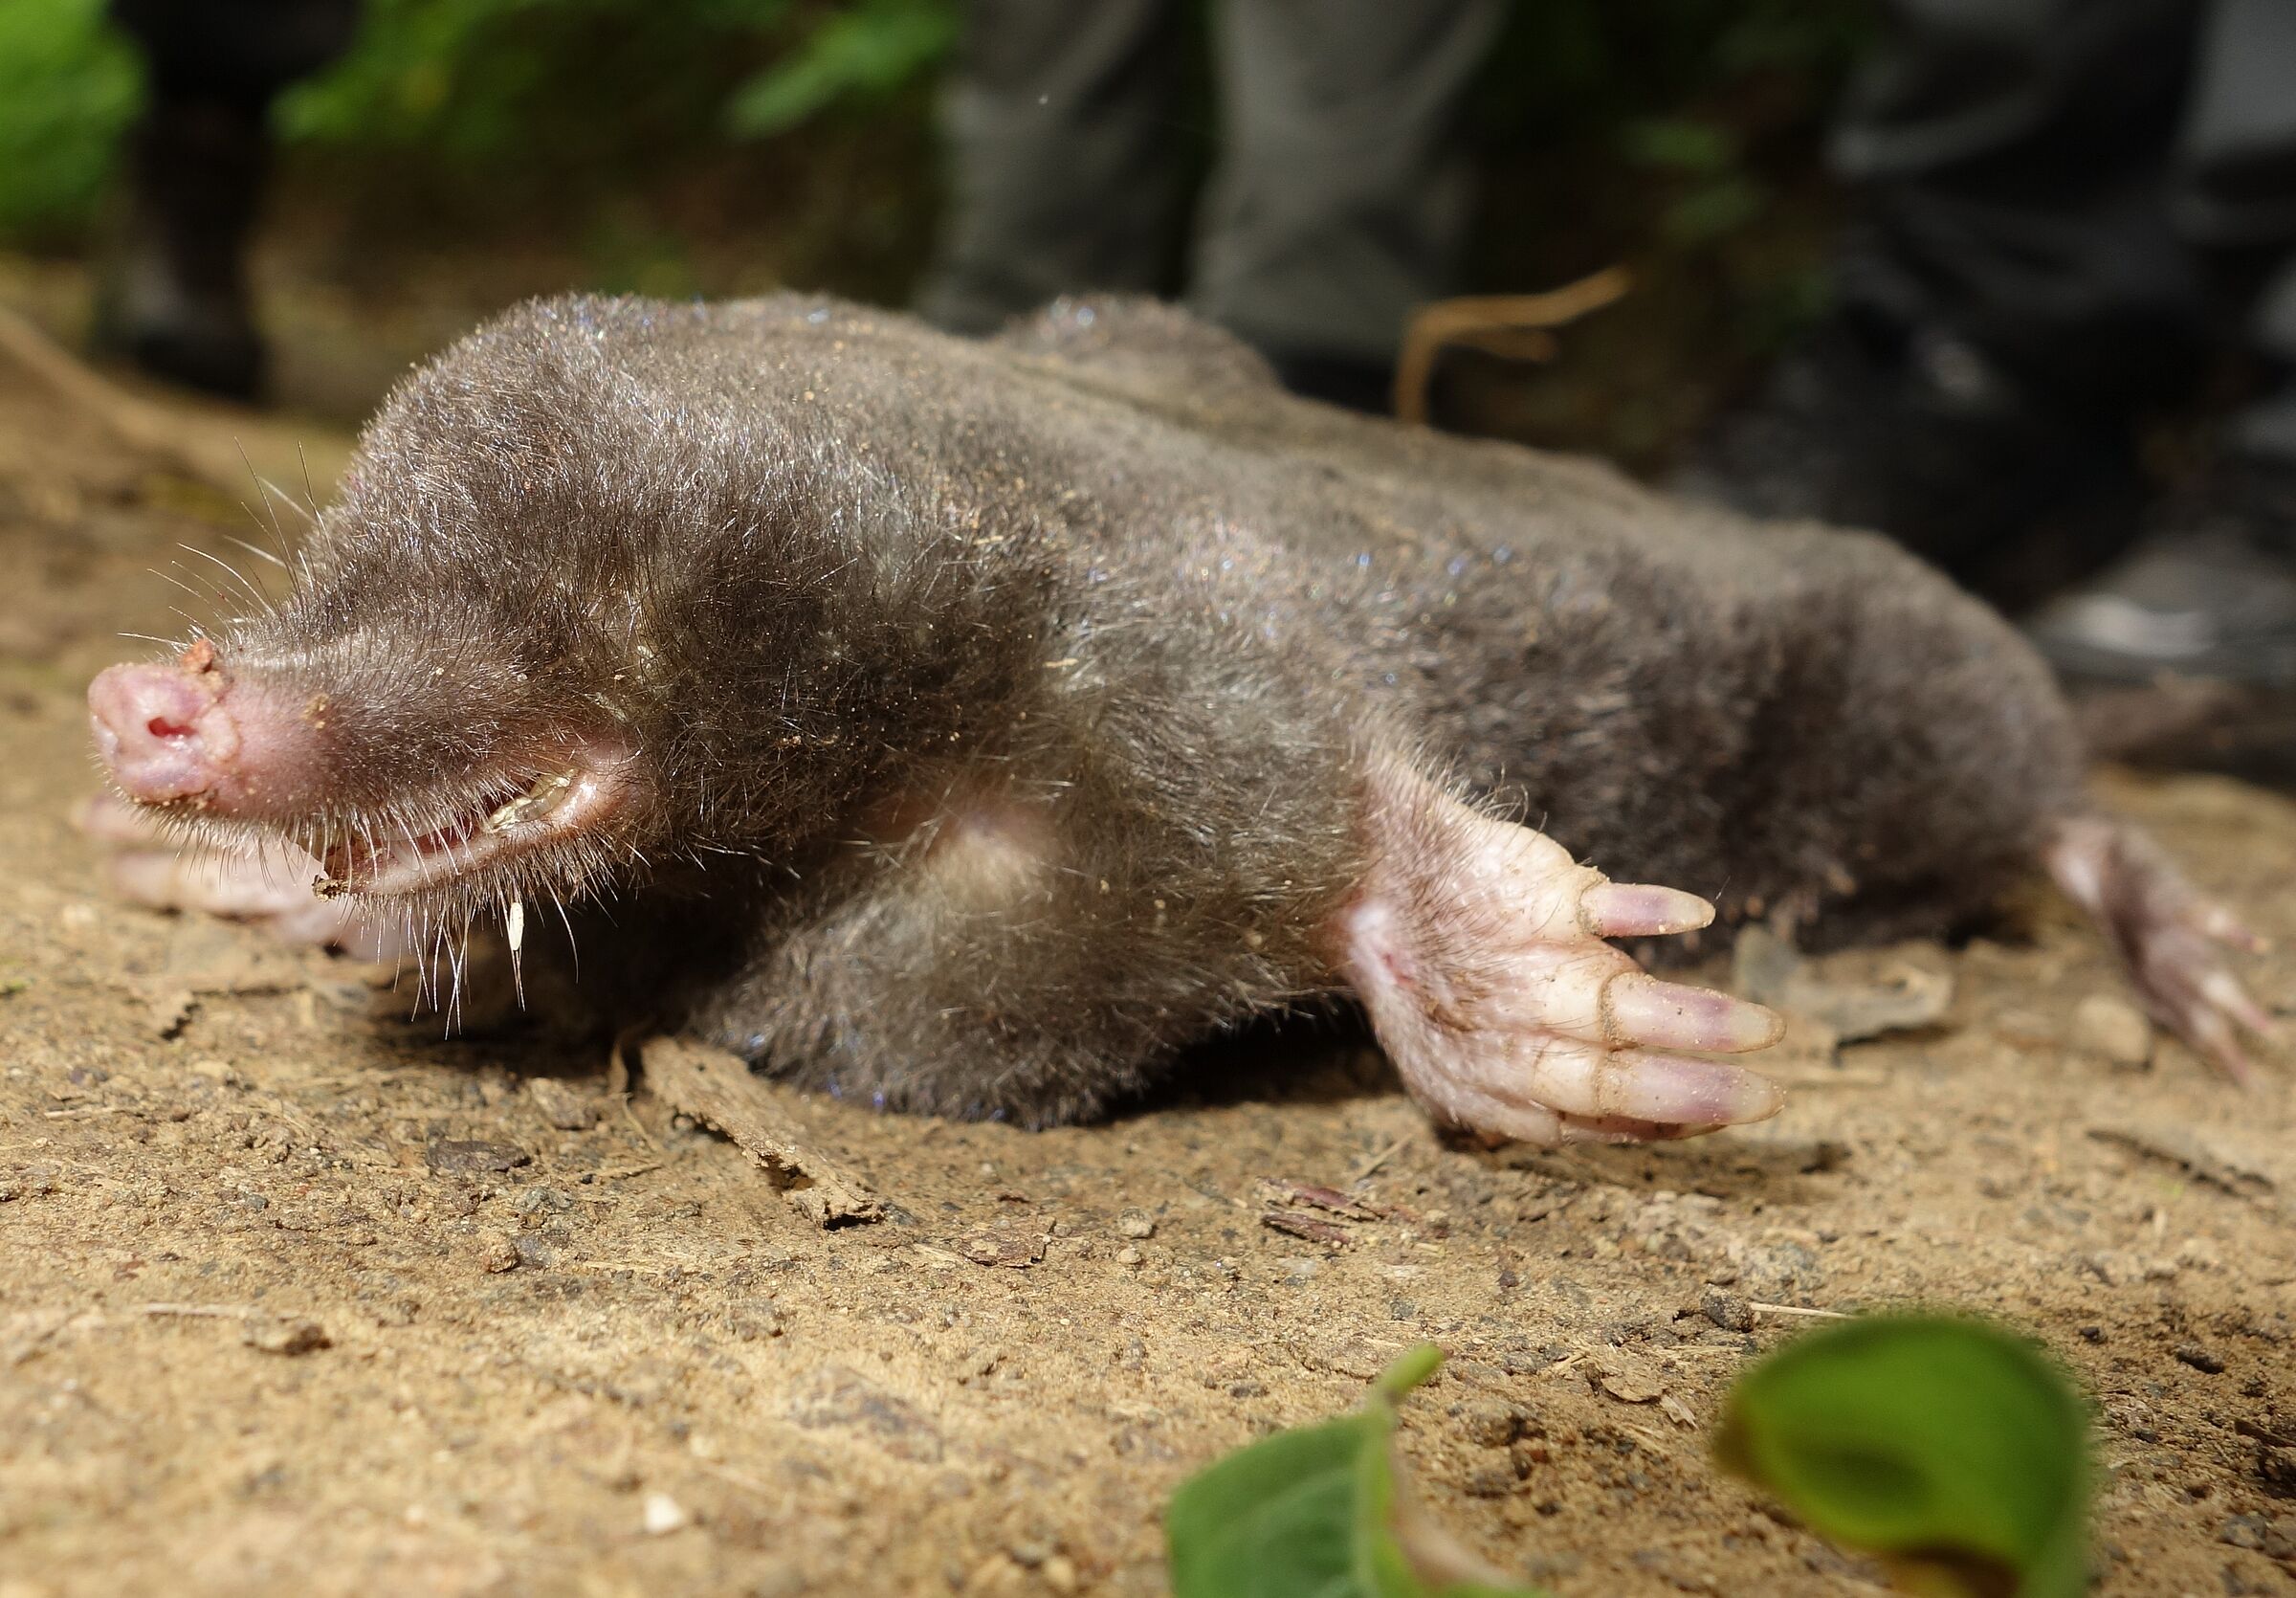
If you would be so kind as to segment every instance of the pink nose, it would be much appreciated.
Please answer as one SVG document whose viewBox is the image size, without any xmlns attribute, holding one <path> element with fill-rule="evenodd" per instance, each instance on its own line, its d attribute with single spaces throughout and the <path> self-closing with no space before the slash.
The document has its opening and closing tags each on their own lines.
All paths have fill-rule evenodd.
<svg viewBox="0 0 2296 1598">
<path fill-rule="evenodd" d="M 148 804 L 212 794 L 231 788 L 241 743 L 237 721 L 221 699 L 227 680 L 220 672 L 199 669 L 188 662 L 115 665 L 99 675 L 89 688 L 89 701 L 97 748 L 123 793 Z"/>
</svg>

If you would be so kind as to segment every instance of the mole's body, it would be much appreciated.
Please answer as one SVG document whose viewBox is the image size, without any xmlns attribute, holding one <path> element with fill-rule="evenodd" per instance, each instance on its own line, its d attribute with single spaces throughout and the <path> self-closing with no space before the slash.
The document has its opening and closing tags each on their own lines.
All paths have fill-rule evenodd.
<svg viewBox="0 0 2296 1598">
<path fill-rule="evenodd" d="M 342 899 L 320 910 L 131 856 L 129 885 L 160 901 L 202 898 L 331 937 L 362 904 L 397 937 L 608 893 L 619 907 L 584 962 L 645 970 L 648 1008 L 791 1076 L 902 1107 L 1046 1121 L 1091 1113 L 1218 1028 L 1297 1000 L 1353 990 L 1417 1095 L 1441 1116 L 1515 1136 L 1667 1135 L 1768 1114 L 1776 1093 L 1748 1071 L 1684 1054 L 1757 1048 L 1774 1031 L 1758 1009 L 1646 978 L 1600 939 L 1691 930 L 1705 912 L 1688 894 L 1608 883 L 1571 861 L 1714 898 L 1726 918 L 1779 912 L 1826 938 L 1944 930 L 2043 857 L 2106 923 L 2155 1012 L 2233 1063 L 2231 1020 L 2261 1021 L 2204 943 L 2233 931 L 2129 832 L 2083 813 L 2076 744 L 2046 672 L 1996 617 L 1877 539 L 1753 523 L 1652 498 L 1600 467 L 1363 420 L 1287 398 L 1240 345 L 1149 304 L 1065 304 L 996 343 L 958 343 L 898 317 L 795 298 L 713 307 L 566 300 L 513 312 L 407 381 L 374 422 L 285 602 L 162 665 L 114 668 L 92 690 L 99 740 L 123 792 L 150 807 L 264 829 L 319 855 Z"/>
</svg>

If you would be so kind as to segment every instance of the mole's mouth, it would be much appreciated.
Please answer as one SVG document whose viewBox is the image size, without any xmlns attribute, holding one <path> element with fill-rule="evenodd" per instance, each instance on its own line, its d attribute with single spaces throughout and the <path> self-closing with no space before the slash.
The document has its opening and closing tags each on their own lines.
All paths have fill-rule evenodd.
<svg viewBox="0 0 2296 1598">
<path fill-rule="evenodd" d="M 420 833 L 408 827 L 395 835 L 360 835 L 335 841 L 322 855 L 324 874 L 314 886 L 322 898 L 344 894 L 403 895 L 464 878 L 593 832 L 619 810 L 627 797 L 623 774 L 628 753 L 585 748 L 563 768 L 543 772 L 522 786 L 501 785 L 444 824 Z"/>
</svg>

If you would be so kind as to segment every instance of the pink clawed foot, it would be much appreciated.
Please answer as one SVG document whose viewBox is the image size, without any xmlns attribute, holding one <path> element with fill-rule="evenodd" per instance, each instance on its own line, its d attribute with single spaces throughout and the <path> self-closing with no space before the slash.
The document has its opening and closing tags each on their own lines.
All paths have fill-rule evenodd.
<svg viewBox="0 0 2296 1598">
<path fill-rule="evenodd" d="M 1762 1007 L 1649 976 L 1604 939 L 1676 934 L 1709 924 L 1712 908 L 1695 896 L 1658 886 L 1611 883 L 1541 833 L 1482 815 L 1397 766 L 1375 776 L 1370 825 L 1374 861 L 1361 893 L 1336 919 L 1338 963 L 1367 1009 L 1376 1032 L 1416 1098 L 1446 1121 L 1539 1143 L 1678 1138 L 1767 1118 L 1783 1104 L 1779 1089 L 1744 1066 L 1696 1055 L 1758 1051 L 1781 1035 L 1782 1020 Z"/>
<path fill-rule="evenodd" d="M 107 793 L 83 806 L 75 819 L 85 835 L 111 849 L 107 872 L 114 890 L 132 902 L 157 909 L 203 913 L 255 924 L 286 943 L 341 948 L 362 959 L 386 960 L 394 957 L 397 939 L 365 924 L 346 900 L 319 899 L 312 891 L 313 880 L 323 874 L 318 860 L 281 840 L 243 853 L 183 849 L 139 810 Z"/>
<path fill-rule="evenodd" d="M 2085 815 L 2064 823 L 2045 850 L 2045 860 L 2058 885 L 2094 919 L 2111 944 L 2147 1011 L 2236 1082 L 2247 1082 L 2254 1073 L 2241 1039 L 2241 1031 L 2270 1042 L 2278 1035 L 2272 1017 L 2254 1001 L 2226 963 L 2221 949 L 2260 952 L 2265 943 L 2228 911 L 2195 890 L 2156 843 L 2131 824 Z"/>
</svg>

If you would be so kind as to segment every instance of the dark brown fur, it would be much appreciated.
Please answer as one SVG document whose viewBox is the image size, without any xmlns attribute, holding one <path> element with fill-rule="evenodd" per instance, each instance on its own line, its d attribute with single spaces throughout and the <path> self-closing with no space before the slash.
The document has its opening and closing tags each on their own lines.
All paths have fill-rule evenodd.
<svg viewBox="0 0 2296 1598">
<path fill-rule="evenodd" d="M 2000 621 L 1879 539 L 1812 527 L 1762 526 L 1649 496 L 1601 466 L 1363 420 L 1285 397 L 1248 351 L 1175 311 L 1139 303 L 1065 303 L 996 343 L 960 343 L 897 316 L 787 296 L 716 307 L 588 299 L 537 302 L 495 322 L 405 382 L 371 427 L 289 602 L 224 639 L 225 659 L 328 698 L 332 828 L 454 804 L 475 771 L 542 769 L 554 729 L 620 727 L 640 751 L 646 799 L 560 875 L 611 899 L 616 925 L 581 948 L 585 971 L 644 970 L 653 1007 L 790 1076 L 902 1107 L 1047 1121 L 1091 1114 L 1210 1031 L 1336 986 L 1323 929 L 1363 870 L 1362 763 L 1386 748 L 1501 801 L 1610 874 L 1711 895 L 1728 919 L 1782 908 L 1831 938 L 1938 931 L 1992 898 L 2079 800 L 2075 740 L 2045 671 Z M 539 881 L 479 884 L 476 899 L 551 891 Z"/>
</svg>

